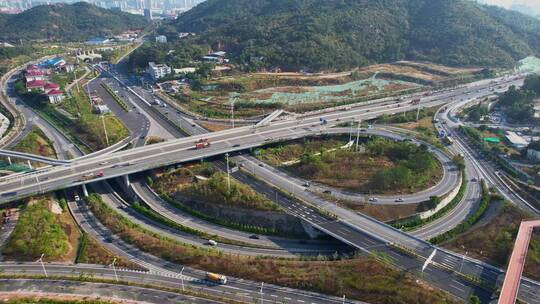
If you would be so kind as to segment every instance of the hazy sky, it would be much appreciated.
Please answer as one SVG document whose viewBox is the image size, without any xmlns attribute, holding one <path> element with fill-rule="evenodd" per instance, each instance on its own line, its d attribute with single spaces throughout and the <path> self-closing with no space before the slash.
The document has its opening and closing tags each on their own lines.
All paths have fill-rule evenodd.
<svg viewBox="0 0 540 304">
<path fill-rule="evenodd" d="M 532 9 L 536 14 L 540 14 L 540 0 L 485 0 L 482 2 L 485 2 L 489 4 L 498 5 L 508 8 L 510 8 L 511 5 L 516 4 L 525 5 Z"/>
</svg>

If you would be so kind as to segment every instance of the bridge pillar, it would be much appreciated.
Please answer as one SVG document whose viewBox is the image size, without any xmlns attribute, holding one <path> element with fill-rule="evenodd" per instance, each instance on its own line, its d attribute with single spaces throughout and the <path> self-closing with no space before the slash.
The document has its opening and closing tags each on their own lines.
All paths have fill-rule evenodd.
<svg viewBox="0 0 540 304">
<path fill-rule="evenodd" d="M 8 156 L 7 158 L 9 165 L 12 165 L 11 157 Z"/>
<path fill-rule="evenodd" d="M 124 175 L 123 178 L 124 183 L 127 188 L 131 187 L 130 186 L 130 184 L 129 175 Z"/>
<path fill-rule="evenodd" d="M 82 185 L 83 193 L 84 197 L 88 197 L 89 195 L 87 188 L 85 184 Z"/>
<path fill-rule="evenodd" d="M 32 170 L 33 170 L 33 168 L 31 164 L 30 160 L 27 160 L 28 167 Z"/>
</svg>

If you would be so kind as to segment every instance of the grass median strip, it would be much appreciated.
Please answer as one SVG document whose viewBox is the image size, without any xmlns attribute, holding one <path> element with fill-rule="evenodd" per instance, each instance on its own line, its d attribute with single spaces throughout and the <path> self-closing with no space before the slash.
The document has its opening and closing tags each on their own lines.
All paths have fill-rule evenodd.
<svg viewBox="0 0 540 304">
<path fill-rule="evenodd" d="M 101 84 L 105 89 L 113 98 L 119 105 L 123 110 L 127 112 L 129 111 L 129 107 L 125 101 L 108 85 L 104 83 Z"/>
</svg>

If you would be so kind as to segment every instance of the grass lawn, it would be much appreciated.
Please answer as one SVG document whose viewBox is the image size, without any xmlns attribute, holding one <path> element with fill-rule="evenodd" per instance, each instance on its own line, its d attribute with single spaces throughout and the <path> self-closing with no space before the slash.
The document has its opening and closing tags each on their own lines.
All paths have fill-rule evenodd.
<svg viewBox="0 0 540 304">
<path fill-rule="evenodd" d="M 478 226 L 466 232 L 443 244 L 444 247 L 454 251 L 463 253 L 467 252 L 469 256 L 503 267 L 507 265 L 509 259 L 514 245 L 515 238 L 519 229 L 520 222 L 524 219 L 530 219 L 531 215 L 510 204 L 505 204 L 497 216 L 485 225 Z M 540 231 L 537 229 L 533 235 L 530 245 L 524 272 L 526 276 L 540 281 Z"/>
<path fill-rule="evenodd" d="M 74 262 L 76 256 L 79 243 L 80 235 L 79 231 L 74 221 L 68 211 L 61 208 L 62 204 L 58 204 L 55 198 L 51 196 L 43 196 L 30 199 L 26 206 L 21 209 L 18 223 L 3 252 L 8 260 L 27 261 L 33 261 L 40 257 L 43 252 L 46 261 L 67 262 Z"/>
<path fill-rule="evenodd" d="M 33 154 L 51 158 L 57 158 L 56 152 L 53 145 L 53 142 L 46 137 L 42 130 L 35 126 L 33 126 L 31 132 L 18 143 L 13 149 L 20 152 Z M 33 162 L 32 166 L 43 166 L 43 164 Z"/>
<path fill-rule="evenodd" d="M 295 288 L 299 288 L 341 296 L 345 294 L 348 298 L 366 301 L 373 303 L 456 303 L 441 291 L 416 283 L 414 278 L 401 271 L 366 257 L 335 261 L 312 261 L 278 260 L 256 257 L 249 257 L 224 254 L 212 249 L 186 245 L 148 231 L 132 223 L 104 204 L 99 196 L 91 195 L 88 199 L 89 207 L 100 221 L 125 241 L 134 245 L 145 251 L 175 263 L 218 273 Z"/>
</svg>

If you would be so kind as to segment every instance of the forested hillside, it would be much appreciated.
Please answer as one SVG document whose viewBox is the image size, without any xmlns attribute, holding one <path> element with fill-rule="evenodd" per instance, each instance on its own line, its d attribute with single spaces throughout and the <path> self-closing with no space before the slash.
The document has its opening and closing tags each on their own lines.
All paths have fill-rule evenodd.
<svg viewBox="0 0 540 304">
<path fill-rule="evenodd" d="M 185 41 L 211 49 L 228 51 L 236 62 L 248 65 L 277 66 L 287 69 L 339 70 L 376 62 L 386 62 L 406 59 L 431 61 L 449 65 L 488 66 L 507 66 L 529 55 L 540 53 L 539 34 L 540 20 L 507 10 L 484 6 L 465 0 L 339 0 L 334 1 L 312 0 L 208 0 L 182 15 L 173 23 L 162 28 L 162 33 L 172 36 L 174 32 L 194 32 L 198 35 Z"/>
<path fill-rule="evenodd" d="M 38 6 L 18 14 L 12 15 L 6 15 L 0 14 L 0 41 L 6 41 L 19 42 L 20 39 L 25 40 L 36 40 L 45 39 L 63 41 L 83 41 L 95 36 L 103 36 L 120 33 L 126 30 L 136 28 L 143 28 L 147 26 L 147 22 L 142 16 L 138 16 L 122 12 L 108 10 L 83 2 L 70 5 L 66 4 L 43 5 Z"/>
</svg>

